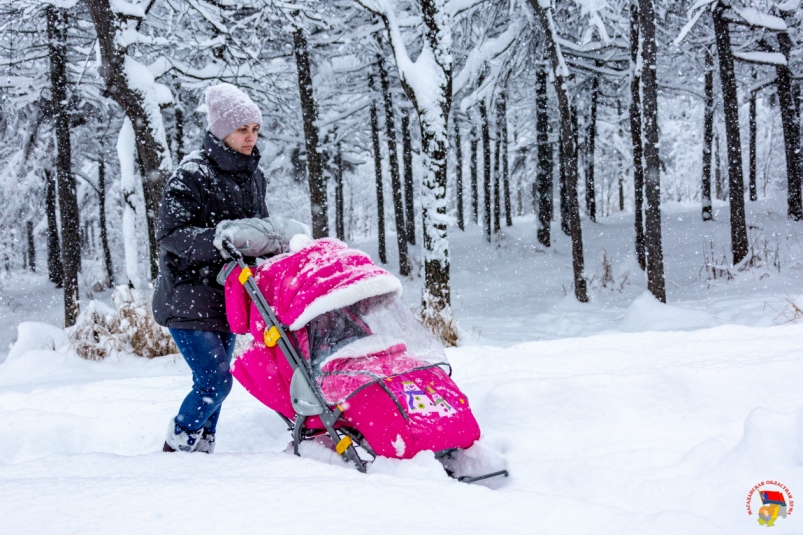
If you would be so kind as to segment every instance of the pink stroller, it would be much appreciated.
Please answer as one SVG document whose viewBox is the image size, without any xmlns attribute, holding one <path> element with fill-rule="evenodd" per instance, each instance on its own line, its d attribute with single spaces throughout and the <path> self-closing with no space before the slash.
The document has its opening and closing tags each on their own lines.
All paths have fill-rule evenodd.
<svg viewBox="0 0 803 535">
<path fill-rule="evenodd" d="M 294 451 L 298 455 L 300 441 L 327 434 L 338 454 L 364 472 L 367 464 L 359 457 L 355 445 L 371 455 L 407 459 L 426 449 L 434 452 L 448 470 L 452 453 L 472 445 L 481 434 L 466 397 L 448 376 L 450 369 L 442 347 L 426 332 L 399 297 L 403 287 L 395 276 L 373 264 L 367 255 L 331 238 L 297 244 L 296 251 L 271 258 L 251 272 L 233 247 L 228 250 L 239 262 L 229 264 L 219 276 L 225 283 L 227 317 L 232 331 L 239 334 L 251 333 L 255 341 L 233 361 L 231 373 L 254 396 L 279 414 L 292 430 Z M 459 478 L 469 482 L 508 473 L 501 471 L 481 476 Z"/>
</svg>

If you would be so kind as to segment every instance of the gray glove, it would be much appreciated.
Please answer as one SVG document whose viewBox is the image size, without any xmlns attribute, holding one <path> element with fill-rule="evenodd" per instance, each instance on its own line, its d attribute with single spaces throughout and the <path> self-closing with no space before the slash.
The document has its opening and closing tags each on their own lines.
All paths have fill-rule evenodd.
<svg viewBox="0 0 803 535">
<path fill-rule="evenodd" d="M 217 226 L 213 243 L 224 258 L 228 259 L 229 255 L 223 247 L 223 241 L 227 240 L 244 256 L 258 257 L 287 252 L 290 239 L 296 234 L 309 234 L 309 228 L 295 220 L 278 217 L 270 217 L 262 219 L 256 218 L 233 220 L 223 220 Z"/>
</svg>

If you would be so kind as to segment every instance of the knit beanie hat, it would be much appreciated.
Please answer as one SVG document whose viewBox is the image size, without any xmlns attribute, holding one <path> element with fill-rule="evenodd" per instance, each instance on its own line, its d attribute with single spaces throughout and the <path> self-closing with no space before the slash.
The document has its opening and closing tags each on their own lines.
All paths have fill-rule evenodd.
<svg viewBox="0 0 803 535">
<path fill-rule="evenodd" d="M 217 139 L 222 140 L 237 129 L 245 124 L 256 123 L 262 126 L 262 118 L 260 110 L 247 94 L 232 84 L 222 83 L 206 88 L 205 96 L 205 102 L 207 109 L 208 131 L 212 133 Z"/>
</svg>

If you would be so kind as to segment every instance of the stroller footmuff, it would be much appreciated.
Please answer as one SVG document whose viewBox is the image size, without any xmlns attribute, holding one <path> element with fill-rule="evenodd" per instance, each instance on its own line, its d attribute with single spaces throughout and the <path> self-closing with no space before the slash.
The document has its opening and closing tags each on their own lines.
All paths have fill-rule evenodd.
<svg viewBox="0 0 803 535">
<path fill-rule="evenodd" d="M 472 445 L 481 435 L 467 398 L 449 377 L 450 368 L 441 345 L 424 329 L 401 300 L 402 285 L 396 277 L 372 263 L 368 256 L 332 238 L 308 242 L 299 250 L 269 259 L 254 270 L 238 267 L 230 270 L 225 282 L 227 317 L 233 333 L 251 333 L 255 341 L 234 360 L 231 373 L 250 393 L 281 415 L 293 428 L 296 453 L 299 441 L 317 434 L 328 433 L 342 456 L 355 440 L 364 450 L 386 457 L 405 459 L 425 450 L 445 453 Z"/>
</svg>

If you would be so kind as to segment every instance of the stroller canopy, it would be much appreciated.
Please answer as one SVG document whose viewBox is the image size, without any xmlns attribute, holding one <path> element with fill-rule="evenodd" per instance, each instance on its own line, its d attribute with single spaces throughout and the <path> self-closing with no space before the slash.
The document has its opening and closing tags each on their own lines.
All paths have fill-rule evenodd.
<svg viewBox="0 0 803 535">
<path fill-rule="evenodd" d="M 400 298 L 402 286 L 398 278 L 373 263 L 368 255 L 334 239 L 327 238 L 308 242 L 293 252 L 272 258 L 259 266 L 255 274 L 257 284 L 280 321 L 295 333 L 302 352 L 309 360 L 311 371 L 329 403 L 339 403 L 367 384 L 414 370 L 437 366 L 448 367 L 443 347 L 427 332 Z M 252 316 L 251 329 L 256 339 L 260 339 L 264 324 Z M 236 307 L 227 307 L 230 323 Z"/>
<path fill-rule="evenodd" d="M 315 317 L 334 310 L 343 309 L 363 300 L 389 294 L 402 295 L 402 284 L 394 275 L 375 265 L 367 254 L 350 248 L 338 240 L 326 238 L 310 242 L 295 252 L 275 257 L 262 264 L 257 272 L 256 279 L 280 321 L 294 331 L 301 329 Z M 264 279 L 271 282 L 267 285 L 259 284 Z"/>
</svg>

